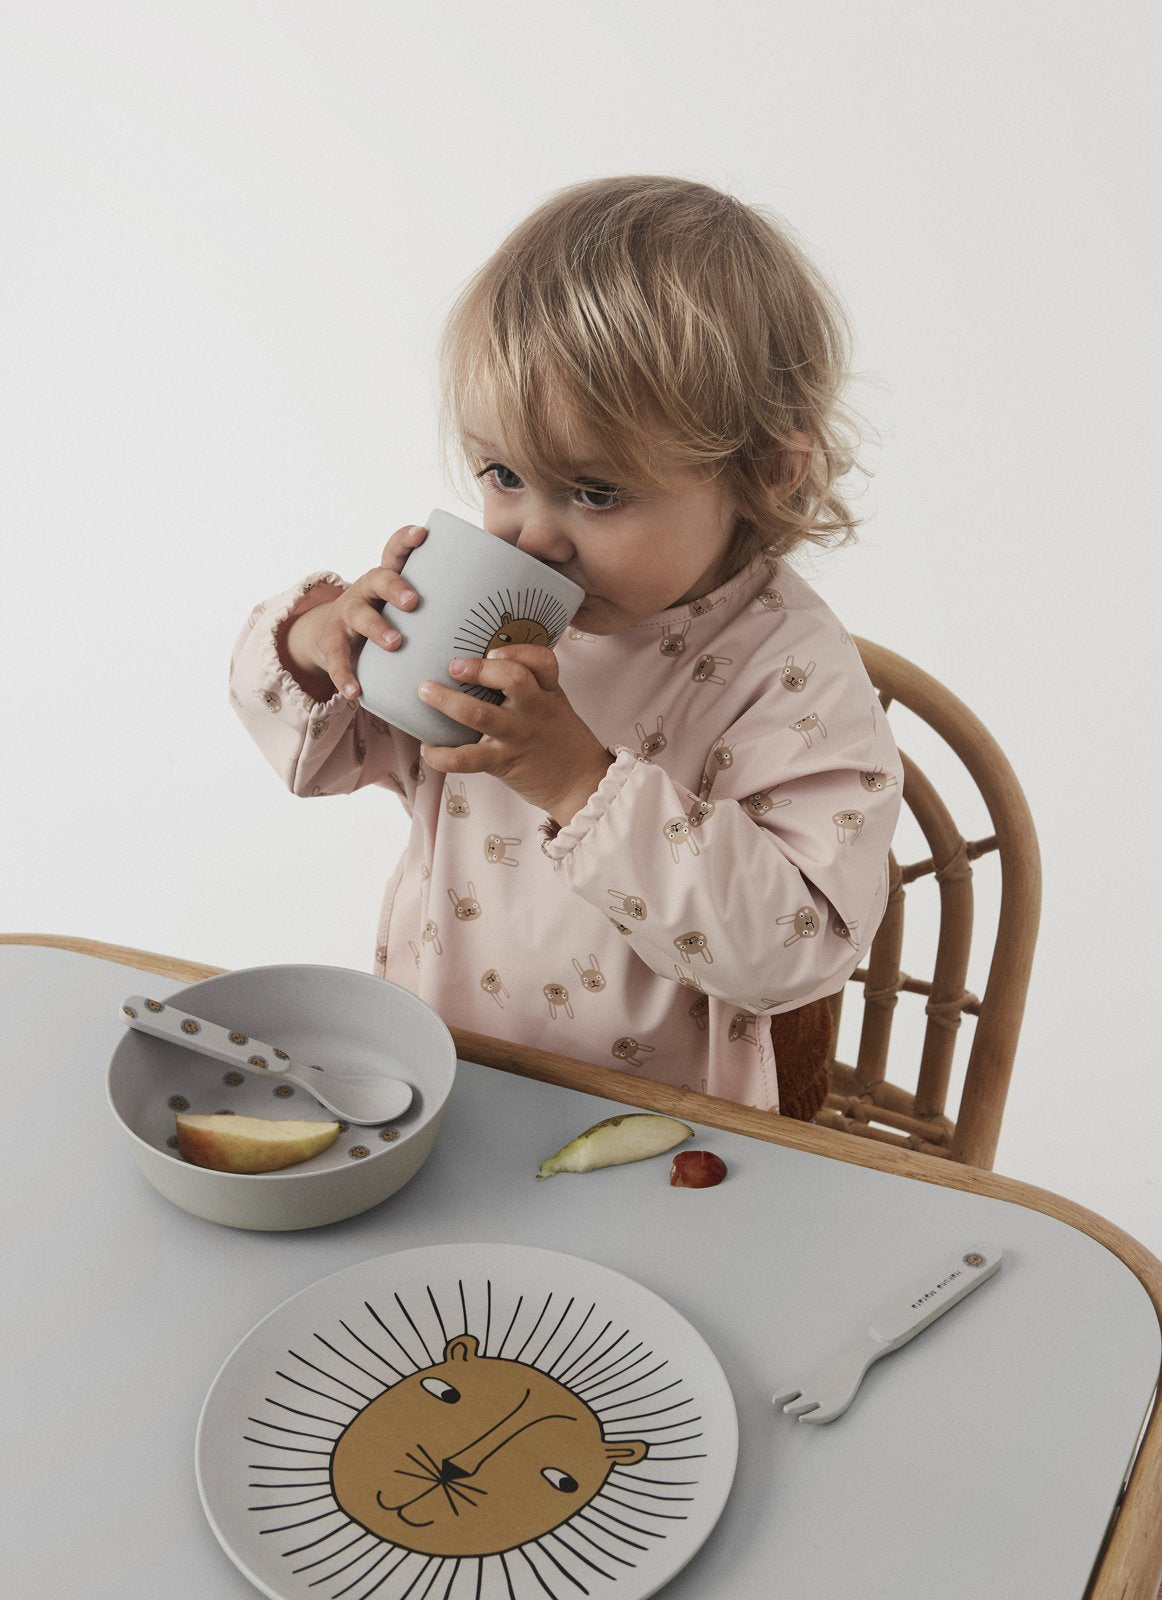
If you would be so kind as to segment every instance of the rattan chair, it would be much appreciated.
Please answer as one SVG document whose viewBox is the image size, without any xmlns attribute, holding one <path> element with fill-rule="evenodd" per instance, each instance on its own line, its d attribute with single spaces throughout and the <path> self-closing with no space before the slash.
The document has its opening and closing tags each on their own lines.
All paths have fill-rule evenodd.
<svg viewBox="0 0 1162 1600">
<path fill-rule="evenodd" d="M 985 819 L 986 836 L 966 840 L 928 777 L 903 750 L 903 801 L 929 854 L 903 867 L 891 856 L 889 906 L 866 961 L 832 1003 L 840 1039 L 843 995 L 862 985 L 863 1011 L 854 1066 L 833 1059 L 827 1099 L 815 1122 L 987 1169 L 992 1166 L 1019 1035 L 1039 921 L 1041 885 L 1039 853 L 1031 812 L 1008 760 L 975 715 L 938 681 L 892 651 L 862 639 L 855 641 L 885 710 L 901 706 L 935 734 L 937 759 L 952 751 L 961 763 L 955 774 Z M 973 861 L 995 851 L 1000 877 L 995 936 L 981 997 L 966 990 L 973 949 Z M 926 923 L 937 925 L 931 979 L 901 972 L 906 896 L 913 886 L 934 892 Z M 900 997 L 924 996 L 923 1035 L 910 1089 L 887 1080 L 888 1066 L 896 1074 L 899 1049 L 890 1050 L 894 1014 Z M 974 1020 L 955 1120 L 946 1111 L 964 1015 Z M 892 717 L 897 742 L 904 743 L 904 731 Z"/>
</svg>

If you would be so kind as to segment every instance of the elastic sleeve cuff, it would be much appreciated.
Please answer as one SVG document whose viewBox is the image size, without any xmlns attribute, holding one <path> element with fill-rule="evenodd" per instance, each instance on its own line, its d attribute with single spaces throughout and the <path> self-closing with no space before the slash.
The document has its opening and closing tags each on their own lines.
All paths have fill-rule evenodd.
<svg viewBox="0 0 1162 1600">
<path fill-rule="evenodd" d="M 622 746 L 598 787 L 582 809 L 576 813 L 569 823 L 554 833 L 545 825 L 541 824 L 542 851 L 550 860 L 559 863 L 567 857 L 609 811 L 636 769 L 638 758 L 629 750 Z"/>
<path fill-rule="evenodd" d="M 315 701 L 305 690 L 283 662 L 278 649 L 278 634 L 288 622 L 312 609 L 321 602 L 313 592 L 323 584 L 343 591 L 348 586 L 346 581 L 333 572 L 325 571 L 312 574 L 299 586 L 276 599 L 257 625 L 261 630 L 258 646 L 258 665 L 264 680 L 273 684 L 281 695 L 286 696 L 312 716 L 348 703 L 336 689 L 326 701 Z"/>
</svg>

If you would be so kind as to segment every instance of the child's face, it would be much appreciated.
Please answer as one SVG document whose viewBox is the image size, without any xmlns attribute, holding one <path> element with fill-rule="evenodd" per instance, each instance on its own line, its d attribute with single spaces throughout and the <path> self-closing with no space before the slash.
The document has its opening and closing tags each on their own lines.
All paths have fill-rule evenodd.
<svg viewBox="0 0 1162 1600">
<path fill-rule="evenodd" d="M 708 482 L 688 467 L 674 465 L 660 490 L 617 483 L 610 470 L 588 454 L 582 441 L 574 446 L 568 472 L 586 487 L 569 489 L 539 484 L 521 475 L 506 447 L 501 426 L 494 415 L 482 413 L 472 417 L 464 443 L 483 486 L 485 529 L 561 571 L 587 591 L 572 626 L 597 634 L 616 632 L 669 608 L 705 595 L 724 580 L 738 506 L 718 482 Z"/>
</svg>

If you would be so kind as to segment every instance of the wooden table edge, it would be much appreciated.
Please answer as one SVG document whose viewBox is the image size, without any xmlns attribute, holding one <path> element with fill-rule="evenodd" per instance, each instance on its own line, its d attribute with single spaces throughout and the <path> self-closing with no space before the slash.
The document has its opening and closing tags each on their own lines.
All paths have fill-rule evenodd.
<svg viewBox="0 0 1162 1600">
<path fill-rule="evenodd" d="M 941 1158 L 882 1146 L 839 1131 L 807 1125 L 710 1096 L 648 1081 L 622 1072 L 451 1027 L 458 1055 L 486 1066 L 747 1135 L 829 1158 L 1019 1204 L 1053 1217 L 1089 1235 L 1119 1258 L 1136 1276 L 1151 1299 L 1162 1331 L 1162 1261 L 1117 1225 L 1060 1195 L 985 1170 L 965 1167 Z M 1158 1600 L 1162 1573 L 1162 1413 L 1157 1390 L 1122 1501 L 1113 1518 L 1084 1600 Z M 75 936 L 34 933 L 0 933 L 0 944 L 55 947 L 190 983 L 223 973 L 225 968 Z"/>
</svg>

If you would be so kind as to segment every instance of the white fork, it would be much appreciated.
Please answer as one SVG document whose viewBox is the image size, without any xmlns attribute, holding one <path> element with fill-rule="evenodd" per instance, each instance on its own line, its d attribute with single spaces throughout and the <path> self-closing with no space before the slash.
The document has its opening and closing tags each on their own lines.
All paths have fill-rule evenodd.
<svg viewBox="0 0 1162 1600">
<path fill-rule="evenodd" d="M 918 1283 L 872 1322 L 864 1335 L 808 1375 L 801 1383 L 784 1385 L 774 1393 L 771 1401 L 785 1412 L 807 1422 L 824 1423 L 835 1419 L 849 1407 L 868 1368 L 877 1360 L 905 1344 L 997 1271 L 1004 1256 L 999 1246 L 979 1243 Z"/>
</svg>

